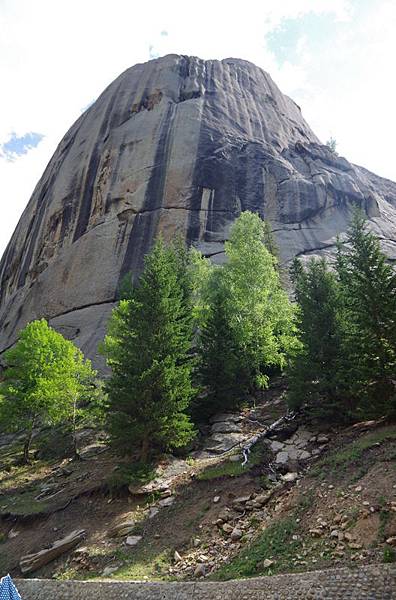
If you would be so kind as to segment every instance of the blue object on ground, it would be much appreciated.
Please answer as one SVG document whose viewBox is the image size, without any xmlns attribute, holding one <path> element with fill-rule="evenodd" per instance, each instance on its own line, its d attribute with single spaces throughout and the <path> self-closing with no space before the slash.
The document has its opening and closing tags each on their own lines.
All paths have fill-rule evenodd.
<svg viewBox="0 0 396 600">
<path fill-rule="evenodd" d="M 22 600 L 9 574 L 0 580 L 0 600 Z"/>
</svg>

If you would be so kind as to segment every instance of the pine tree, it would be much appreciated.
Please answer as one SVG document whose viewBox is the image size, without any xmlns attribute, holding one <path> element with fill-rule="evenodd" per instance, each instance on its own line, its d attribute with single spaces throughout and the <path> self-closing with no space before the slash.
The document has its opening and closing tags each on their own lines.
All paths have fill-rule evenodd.
<svg viewBox="0 0 396 600">
<path fill-rule="evenodd" d="M 196 411 L 196 419 L 201 420 L 217 412 L 231 410 L 239 407 L 245 396 L 249 385 L 248 374 L 244 371 L 239 354 L 240 349 L 235 340 L 228 313 L 228 289 L 225 279 L 225 270 L 220 268 L 215 268 L 212 272 L 208 283 L 207 294 L 208 306 L 205 320 L 200 331 L 198 347 L 200 359 L 199 366 L 199 377 L 205 393 L 199 400 Z"/>
<path fill-rule="evenodd" d="M 373 233 L 367 230 L 365 216 L 360 212 L 355 212 L 348 234 L 347 243 L 339 246 L 337 265 L 337 269 L 342 291 L 344 311 L 344 337 L 345 353 L 348 357 L 348 363 L 344 365 L 345 377 L 350 383 L 351 393 L 356 399 L 359 413 L 373 416 L 395 410 L 396 336 L 396 273 L 380 249 L 379 241 Z"/>
<path fill-rule="evenodd" d="M 344 390 L 339 377 L 339 371 L 342 360 L 342 331 L 340 325 L 340 298 L 339 287 L 335 274 L 329 269 L 325 259 L 311 260 L 305 269 L 299 260 L 295 259 L 291 269 L 292 280 L 295 286 L 295 295 L 299 311 L 299 335 L 302 347 L 291 362 L 289 369 L 289 385 L 288 401 L 290 406 L 294 408 L 304 405 L 313 413 L 324 418 L 342 418 L 348 411 L 345 401 Z"/>
<path fill-rule="evenodd" d="M 76 424 L 81 402 L 89 399 L 93 394 L 93 380 L 96 373 L 93 371 L 89 360 L 85 360 L 82 353 L 75 345 L 53 329 L 43 319 L 31 322 L 20 332 L 17 344 L 5 353 L 6 368 L 3 375 L 3 381 L 0 388 L 1 395 L 0 404 L 0 420 L 5 430 L 26 431 L 24 447 L 24 461 L 29 463 L 29 454 L 34 428 L 42 423 L 53 424 L 70 422 L 72 426 L 75 454 L 78 454 L 76 439 Z"/>
<path fill-rule="evenodd" d="M 107 360 L 112 372 L 108 385 L 111 415 L 110 420 L 110 429 L 113 441 L 121 450 L 128 451 L 139 448 L 141 461 L 146 463 L 154 447 L 173 448 L 185 445 L 193 437 L 193 427 L 187 415 L 188 406 L 194 394 L 191 379 L 193 365 L 190 351 L 192 338 L 192 326 L 191 307 L 186 296 L 186 287 L 181 275 L 182 267 L 176 251 L 159 240 L 146 258 L 143 272 L 138 283 L 133 286 L 128 299 L 121 300 L 119 306 L 113 311 L 104 345 Z"/>
</svg>

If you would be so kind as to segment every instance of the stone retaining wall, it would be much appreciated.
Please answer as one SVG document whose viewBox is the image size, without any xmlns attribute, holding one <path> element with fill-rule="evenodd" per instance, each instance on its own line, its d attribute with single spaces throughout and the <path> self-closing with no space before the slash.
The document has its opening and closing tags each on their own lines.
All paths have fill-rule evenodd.
<svg viewBox="0 0 396 600">
<path fill-rule="evenodd" d="M 352 570 L 344 568 L 296 574 L 273 576 L 217 583 L 204 581 L 172 583 L 153 583 L 110 581 L 63 581 L 31 579 L 19 580 L 15 582 L 23 600 L 162 600 L 283 600 L 309 600 L 313 599 L 330 600 L 396 600 L 396 565 L 370 565 Z"/>
</svg>

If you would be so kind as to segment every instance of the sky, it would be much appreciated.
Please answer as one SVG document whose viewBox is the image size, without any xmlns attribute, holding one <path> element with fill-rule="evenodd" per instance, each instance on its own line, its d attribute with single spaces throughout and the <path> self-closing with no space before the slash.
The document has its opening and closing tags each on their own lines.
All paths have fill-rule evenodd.
<svg viewBox="0 0 396 600">
<path fill-rule="evenodd" d="M 362 165 L 381 176 L 396 180 L 396 162 L 395 158 L 396 122 L 394 115 L 396 103 L 396 2 L 392 0 L 217 0 L 180 1 L 176 0 L 141 2 L 129 0 L 0 0 L 0 255 L 4 249 L 45 167 L 66 131 L 79 116 L 122 71 L 137 63 L 170 53 L 194 55 L 205 59 L 235 57 L 250 60 L 268 72 L 280 88 L 300 105 L 305 119 L 324 144 L 331 136 L 337 140 L 337 151 L 353 163 Z"/>
</svg>

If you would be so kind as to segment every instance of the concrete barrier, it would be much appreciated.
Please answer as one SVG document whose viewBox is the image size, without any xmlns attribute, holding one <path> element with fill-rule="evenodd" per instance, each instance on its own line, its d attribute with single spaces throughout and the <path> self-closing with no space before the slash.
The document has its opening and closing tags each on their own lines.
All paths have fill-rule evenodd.
<svg viewBox="0 0 396 600">
<path fill-rule="evenodd" d="M 242 600 L 317 600 L 391 600 L 396 599 L 396 565 L 368 565 L 354 569 L 340 568 L 296 574 L 290 574 L 224 582 L 209 582 L 205 581 L 189 582 L 140 582 L 104 580 L 100 581 L 66 581 L 31 579 L 17 579 L 15 582 L 23 600 Z"/>
</svg>

